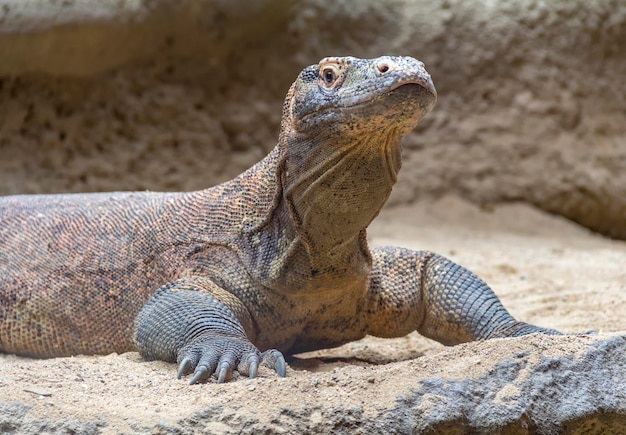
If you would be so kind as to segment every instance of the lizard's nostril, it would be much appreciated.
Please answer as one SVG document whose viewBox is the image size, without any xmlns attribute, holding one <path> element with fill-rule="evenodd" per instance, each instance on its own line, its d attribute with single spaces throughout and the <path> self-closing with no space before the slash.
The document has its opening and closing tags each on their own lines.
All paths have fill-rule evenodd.
<svg viewBox="0 0 626 435">
<path fill-rule="evenodd" d="M 379 65 L 378 63 L 378 69 L 380 73 L 385 73 L 390 70 L 388 64 L 384 63 L 380 63 Z"/>
</svg>

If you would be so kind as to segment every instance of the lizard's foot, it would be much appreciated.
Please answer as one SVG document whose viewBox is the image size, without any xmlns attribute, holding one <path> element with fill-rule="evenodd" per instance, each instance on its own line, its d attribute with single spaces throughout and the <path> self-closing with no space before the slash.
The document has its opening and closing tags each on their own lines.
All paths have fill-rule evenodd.
<svg viewBox="0 0 626 435">
<path fill-rule="evenodd" d="M 193 371 L 191 384 L 204 380 L 215 374 L 219 384 L 231 378 L 234 370 L 251 378 L 256 377 L 259 364 L 263 364 L 273 369 L 283 378 L 286 374 L 286 366 L 284 356 L 277 350 L 271 350 L 261 353 L 248 338 L 243 327 L 238 319 L 230 309 L 212 296 L 201 291 L 189 290 L 189 279 L 182 279 L 167 284 L 157 291 L 141 310 L 135 321 L 135 343 L 140 354 L 147 359 L 158 359 L 178 362 L 178 378 Z M 184 289 L 172 290 L 177 287 Z"/>
<path fill-rule="evenodd" d="M 178 356 L 178 370 L 177 375 L 179 379 L 184 375 L 193 372 L 190 385 L 209 378 L 214 373 L 217 377 L 217 382 L 222 383 L 230 379 L 234 370 L 255 379 L 260 363 L 275 370 L 278 375 L 282 377 L 286 376 L 286 365 L 284 357 L 278 350 L 272 349 L 262 353 L 251 343 L 245 338 L 234 336 L 210 334 L 203 334 L 180 349 Z"/>
</svg>

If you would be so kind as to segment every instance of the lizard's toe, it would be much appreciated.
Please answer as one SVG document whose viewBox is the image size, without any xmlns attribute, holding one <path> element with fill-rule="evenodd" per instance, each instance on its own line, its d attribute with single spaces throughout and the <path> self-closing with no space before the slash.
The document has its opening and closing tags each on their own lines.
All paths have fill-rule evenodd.
<svg viewBox="0 0 626 435">
<path fill-rule="evenodd" d="M 189 382 L 190 386 L 196 383 L 209 377 L 211 372 L 210 372 L 208 367 L 205 365 L 198 365 L 195 370 L 193 376 Z"/>
<path fill-rule="evenodd" d="M 210 349 L 207 351 L 202 353 L 201 357 L 195 368 L 193 376 L 189 383 L 192 384 L 205 380 L 213 374 L 218 366 L 219 354 L 212 349 Z"/>
<path fill-rule="evenodd" d="M 281 377 L 286 377 L 286 362 L 284 357 L 281 352 L 275 349 L 271 349 L 263 352 L 262 357 L 263 364 L 268 367 L 275 370 L 277 374 Z"/>
<path fill-rule="evenodd" d="M 217 379 L 217 383 L 222 383 L 230 379 L 232 375 L 234 368 L 238 366 L 238 362 L 242 359 L 242 355 L 235 352 L 233 348 L 223 353 L 220 358 L 216 369 Z"/>
<path fill-rule="evenodd" d="M 238 372 L 243 375 L 247 375 L 251 379 L 257 377 L 259 363 L 261 358 L 257 352 L 251 353 L 242 357 L 237 368 Z"/>
<path fill-rule="evenodd" d="M 222 383 L 228 380 L 232 377 L 232 369 L 229 362 L 227 361 L 223 361 L 219 364 L 218 369 L 219 369 L 218 374 L 217 383 Z"/>
<path fill-rule="evenodd" d="M 182 376 L 187 374 L 191 372 L 196 365 L 197 367 L 197 358 L 195 361 L 191 358 L 187 356 L 183 358 L 180 362 L 178 366 L 177 375 L 177 379 L 180 379 Z"/>
</svg>

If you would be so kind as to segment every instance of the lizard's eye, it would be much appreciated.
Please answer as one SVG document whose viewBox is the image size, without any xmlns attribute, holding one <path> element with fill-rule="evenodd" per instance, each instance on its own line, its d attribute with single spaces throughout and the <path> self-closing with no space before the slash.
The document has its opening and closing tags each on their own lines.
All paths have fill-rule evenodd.
<svg viewBox="0 0 626 435">
<path fill-rule="evenodd" d="M 335 79 L 335 74 L 333 70 L 329 68 L 328 68 L 323 71 L 323 74 L 324 80 L 327 84 L 331 84 Z"/>
<path fill-rule="evenodd" d="M 335 68 L 329 67 L 325 67 L 321 72 L 321 77 L 325 85 L 329 87 L 332 86 L 337 79 L 338 78 L 338 74 Z"/>
</svg>

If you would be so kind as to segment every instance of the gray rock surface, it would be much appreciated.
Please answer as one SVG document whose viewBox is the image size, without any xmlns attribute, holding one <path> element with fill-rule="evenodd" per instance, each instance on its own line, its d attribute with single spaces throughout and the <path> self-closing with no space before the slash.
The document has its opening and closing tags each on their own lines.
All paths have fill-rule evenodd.
<svg viewBox="0 0 626 435">
<path fill-rule="evenodd" d="M 359 367 L 348 367 L 328 373 L 309 374 L 305 384 L 294 379 L 276 382 L 272 379 L 255 382 L 256 389 L 240 383 L 229 403 L 222 402 L 219 395 L 215 396 L 215 403 L 189 415 L 169 422 L 137 418 L 127 423 L 132 432 L 167 434 L 190 433 L 254 434 L 263 433 L 332 433 L 341 434 L 404 433 L 575 434 L 620 434 L 626 430 L 626 336 L 549 337 L 535 336 L 528 339 L 503 339 L 457 346 L 443 351 L 444 355 L 435 355 L 369 370 Z M 102 415 L 89 418 L 64 416 L 56 418 L 41 417 L 28 406 L 17 402 L 0 403 L 0 431 L 12 433 L 118 433 L 122 430 L 115 420 Z M 463 357 L 471 361 L 461 369 L 453 371 L 437 362 L 443 357 L 456 358 Z M 359 392 L 379 385 L 379 400 L 358 403 Z M 349 390 L 356 394 L 342 394 L 343 400 L 329 399 L 338 390 Z M 252 402 L 265 400 L 263 413 L 255 411 Z M 414 377 L 405 377 L 412 369 Z M 267 400 L 268 394 L 279 400 Z"/>
<path fill-rule="evenodd" d="M 326 55 L 351 54 L 364 57 L 390 53 L 413 55 L 425 61 L 440 93 L 438 107 L 406 142 L 405 165 L 392 203 L 452 192 L 482 204 L 514 200 L 526 201 L 611 236 L 626 238 L 626 44 L 626 4 L 619 0 L 500 1 L 456 0 L 422 1 L 417 0 L 361 1 L 288 0 L 232 1 L 186 0 L 49 2 L 42 0 L 0 1 L 0 194 L 76 191 L 200 189 L 232 177 L 263 156 L 275 144 L 282 98 L 298 70 Z"/>
<path fill-rule="evenodd" d="M 312 420 L 313 409 L 294 411 L 285 407 L 273 418 L 282 423 L 280 428 L 292 433 L 447 433 L 459 433 L 476 432 L 493 434 L 502 433 L 582 434 L 626 432 L 626 336 L 621 336 L 591 342 L 586 352 L 581 355 L 565 354 L 552 357 L 538 357 L 529 350 L 511 354 L 478 378 L 450 379 L 434 377 L 415 382 L 407 380 L 404 391 L 399 391 L 395 405 L 389 409 L 381 409 L 375 418 L 367 417 L 363 409 L 356 407 L 327 408 L 319 405 L 322 423 L 302 424 Z M 204 410 L 193 416 L 178 423 L 184 429 L 203 429 L 202 422 L 224 422 L 229 428 L 230 433 L 246 433 L 253 434 L 276 429 L 254 419 L 232 419 L 235 413 L 217 405 Z M 178 428 L 163 428 L 164 433 L 175 433 Z"/>
<path fill-rule="evenodd" d="M 397 423 L 401 432 L 426 431 L 434 430 L 451 431 L 459 427 L 491 433 L 533 432 L 548 433 L 601 433 L 626 431 L 626 336 L 591 342 L 584 354 L 534 358 L 528 350 L 513 354 L 501 361 L 486 374 L 475 379 L 445 380 L 434 378 L 425 380 L 407 396 L 399 401 L 398 406 L 386 417 Z"/>
</svg>

